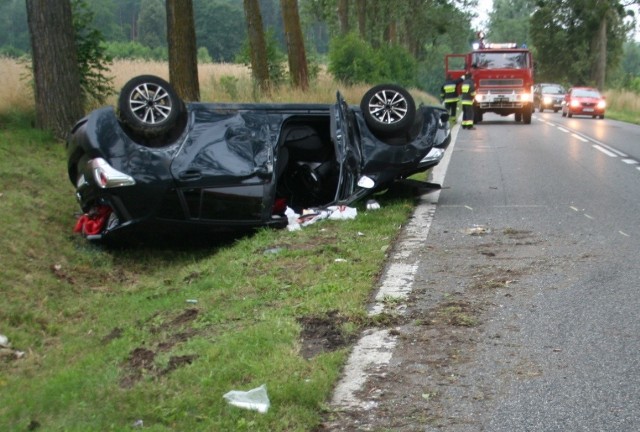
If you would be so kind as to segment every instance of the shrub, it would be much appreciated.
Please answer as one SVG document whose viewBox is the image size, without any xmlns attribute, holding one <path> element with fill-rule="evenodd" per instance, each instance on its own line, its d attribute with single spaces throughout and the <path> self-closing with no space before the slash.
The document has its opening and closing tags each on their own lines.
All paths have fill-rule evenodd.
<svg viewBox="0 0 640 432">
<path fill-rule="evenodd" d="M 413 56 L 403 47 L 396 45 L 386 45 L 376 51 L 376 59 L 378 81 L 392 82 L 406 86 L 415 86 L 416 82 L 417 68 L 417 62 Z"/>
<path fill-rule="evenodd" d="M 377 81 L 379 68 L 376 62 L 376 57 L 372 47 L 353 33 L 337 37 L 330 42 L 328 70 L 337 80 L 346 84 L 369 83 Z"/>
<path fill-rule="evenodd" d="M 95 17 L 84 0 L 73 0 L 73 22 L 81 81 L 81 86 L 86 103 L 96 103 L 100 105 L 104 104 L 108 96 L 112 95 L 116 92 L 113 88 L 113 78 L 105 75 L 112 63 L 112 57 L 108 55 L 103 44 L 104 38 L 101 32 L 90 25 Z"/>
<path fill-rule="evenodd" d="M 354 33 L 332 39 L 330 46 L 328 71 L 339 81 L 348 84 L 385 82 L 391 82 L 407 86 L 416 86 L 417 62 L 407 50 L 398 45 L 386 45 L 378 49 L 373 48 Z"/>
<path fill-rule="evenodd" d="M 152 61 L 168 61 L 168 53 L 166 48 L 151 48 L 143 45 L 137 42 L 110 42 L 105 45 L 106 53 L 115 59 L 132 59 Z"/>
<path fill-rule="evenodd" d="M 273 29 L 268 29 L 265 34 L 267 53 L 267 59 L 269 75 L 269 78 L 272 83 L 277 84 L 284 82 L 287 76 L 286 69 L 286 56 L 278 47 L 278 43 Z M 241 51 L 236 57 L 236 62 L 251 67 L 250 52 L 248 38 L 243 44 Z"/>
</svg>

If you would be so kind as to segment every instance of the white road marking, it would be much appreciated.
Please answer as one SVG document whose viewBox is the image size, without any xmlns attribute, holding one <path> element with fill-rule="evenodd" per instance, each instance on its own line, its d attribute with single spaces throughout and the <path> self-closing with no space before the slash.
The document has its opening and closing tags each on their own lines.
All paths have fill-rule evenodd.
<svg viewBox="0 0 640 432">
<path fill-rule="evenodd" d="M 388 330 L 369 330 L 358 342 L 351 353 L 345 367 L 343 376 L 333 394 L 332 405 L 347 408 L 372 409 L 378 404 L 374 401 L 360 399 L 356 395 L 363 387 L 372 372 L 384 373 L 383 369 L 390 362 L 396 343 L 396 337 L 390 335 Z"/>
<path fill-rule="evenodd" d="M 622 159 L 622 163 L 623 162 L 627 164 L 633 165 L 637 165 L 639 162 L 633 159 Z"/>
<path fill-rule="evenodd" d="M 572 136 L 584 142 L 589 142 L 589 140 L 575 133 L 572 133 Z"/>
<path fill-rule="evenodd" d="M 558 126 L 558 130 L 559 130 L 566 133 L 570 133 L 570 131 L 560 126 Z"/>
<path fill-rule="evenodd" d="M 392 303 L 396 311 L 406 306 L 403 302 L 412 290 L 420 258 L 419 250 L 425 243 L 432 222 L 440 192 L 437 190 L 422 197 L 421 200 L 408 224 L 404 227 L 402 243 L 396 250 L 400 251 L 389 258 L 390 263 L 383 277 L 383 281 L 375 298 L 377 300 L 368 313 L 374 315 L 383 312 L 388 303 Z M 342 377 L 339 381 L 333 393 L 332 405 L 339 408 L 372 409 L 377 403 L 373 400 L 366 400 L 358 396 L 371 373 L 383 373 L 391 358 L 397 342 L 396 337 L 391 335 L 388 329 L 371 329 L 366 331 L 354 347 L 345 366 Z M 442 185 L 460 127 L 454 126 L 452 134 L 451 142 L 442 160 L 432 171 L 430 181 Z M 387 302 L 392 298 L 394 302 Z"/>
<path fill-rule="evenodd" d="M 592 147 L 608 156 L 614 158 L 618 155 L 613 152 L 608 150 L 601 146 L 597 144 L 593 144 Z"/>
<path fill-rule="evenodd" d="M 619 231 L 620 234 L 627 237 L 630 237 L 630 235 L 622 231 Z"/>
</svg>

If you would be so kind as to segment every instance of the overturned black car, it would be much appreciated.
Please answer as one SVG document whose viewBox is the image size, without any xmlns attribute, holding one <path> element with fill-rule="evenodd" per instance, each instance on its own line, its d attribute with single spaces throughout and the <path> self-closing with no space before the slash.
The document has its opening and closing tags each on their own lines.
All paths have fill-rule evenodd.
<svg viewBox="0 0 640 432">
<path fill-rule="evenodd" d="M 76 190 L 77 198 L 83 213 L 75 228 L 92 241 L 125 238 L 131 233 L 162 229 L 193 228 L 200 230 L 236 230 L 263 226 L 286 227 L 288 220 L 283 215 L 287 206 L 298 213 L 303 209 L 350 204 L 399 180 L 437 165 L 451 139 L 447 112 L 443 108 L 420 105 L 417 109 L 411 95 L 401 86 L 386 84 L 373 87 L 363 97 L 360 106 L 348 106 L 338 92 L 335 104 L 246 104 L 184 103 L 165 80 L 148 75 L 133 78 L 121 90 L 117 109 L 105 107 L 94 111 L 75 125 L 67 141 L 68 175 Z"/>
</svg>

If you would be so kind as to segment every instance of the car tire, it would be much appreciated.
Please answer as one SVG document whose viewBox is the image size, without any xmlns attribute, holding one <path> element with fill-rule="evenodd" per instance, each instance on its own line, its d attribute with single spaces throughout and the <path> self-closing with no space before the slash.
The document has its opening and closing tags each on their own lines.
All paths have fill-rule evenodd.
<svg viewBox="0 0 640 432">
<path fill-rule="evenodd" d="M 521 112 L 516 112 L 515 115 L 515 122 L 520 122 L 522 120 L 522 116 Z"/>
<path fill-rule="evenodd" d="M 118 116 L 121 122 L 127 125 L 135 134 L 145 138 L 157 138 L 170 132 L 175 126 L 185 111 L 185 106 L 171 85 L 163 79 L 152 75 L 142 75 L 133 78 L 124 85 L 120 93 L 118 101 Z"/>
<path fill-rule="evenodd" d="M 382 84 L 373 87 L 366 92 L 361 101 L 360 107 L 367 125 L 373 133 L 384 137 L 397 136 L 409 131 L 414 122 L 416 114 L 416 108 L 414 99 L 407 90 L 400 86 L 392 84 Z"/>
<path fill-rule="evenodd" d="M 605 117 L 605 115 L 603 114 L 599 116 L 599 119 L 604 119 Z"/>
<path fill-rule="evenodd" d="M 567 113 L 568 118 L 572 118 L 573 114 L 570 112 Z"/>
</svg>

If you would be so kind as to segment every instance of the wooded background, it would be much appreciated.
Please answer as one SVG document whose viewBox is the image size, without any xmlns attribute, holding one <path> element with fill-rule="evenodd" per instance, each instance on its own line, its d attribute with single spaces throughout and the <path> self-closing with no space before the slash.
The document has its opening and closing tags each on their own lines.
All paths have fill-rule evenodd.
<svg viewBox="0 0 640 432">
<path fill-rule="evenodd" d="M 53 36 L 45 27 L 59 5 L 70 4 L 76 28 L 76 45 L 80 26 L 86 39 L 98 41 L 104 58 L 141 58 L 166 60 L 173 64 L 171 80 L 176 82 L 193 68 L 193 62 L 243 62 L 250 65 L 260 88 L 266 91 L 275 83 L 288 82 L 303 89 L 313 77 L 314 66 L 323 65 L 341 82 L 394 81 L 436 94 L 444 77 L 444 54 L 467 52 L 478 30 L 484 30 L 489 41 L 525 43 L 534 53 L 537 81 L 640 89 L 640 47 L 633 37 L 640 0 L 495 0 L 486 29 L 472 28 L 477 6 L 477 0 L 238 0 L 192 0 L 185 2 L 156 0 L 0 0 L 0 55 L 16 57 L 38 53 L 36 45 Z M 31 33 L 26 6 L 42 7 L 40 20 L 31 19 Z M 198 98 L 198 90 L 185 88 L 178 92 L 193 100 Z M 185 11 L 192 20 L 171 25 L 177 14 Z M 55 67 L 56 52 L 48 48 L 40 54 L 53 57 L 47 68 Z M 177 75 L 173 74 L 179 64 L 183 70 Z M 52 31 L 63 29 L 59 21 Z M 172 12 L 170 6 L 175 3 L 180 7 Z M 184 82 L 195 81 L 192 74 Z M 189 38 L 193 39 L 193 47 L 187 44 Z M 34 72 L 39 63 L 34 59 Z M 39 65 L 48 63 L 41 58 Z"/>
</svg>

